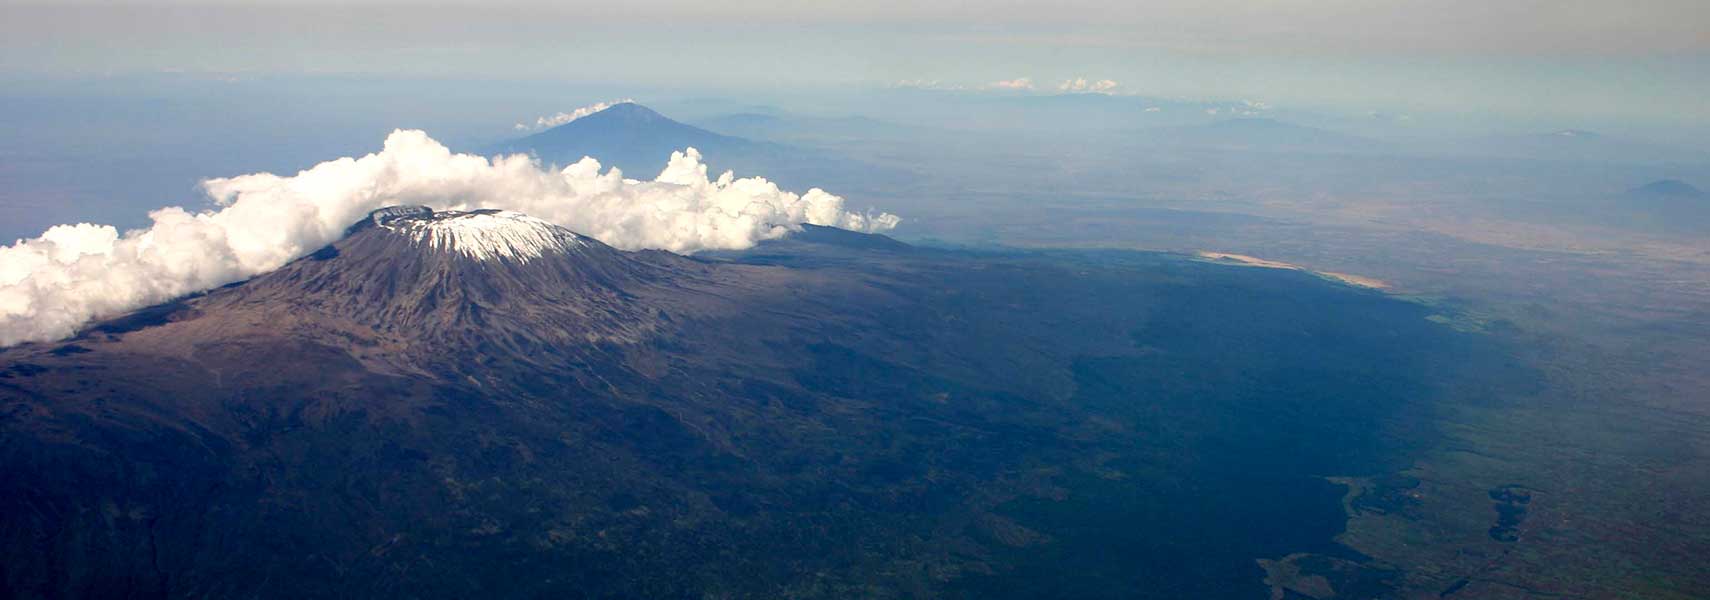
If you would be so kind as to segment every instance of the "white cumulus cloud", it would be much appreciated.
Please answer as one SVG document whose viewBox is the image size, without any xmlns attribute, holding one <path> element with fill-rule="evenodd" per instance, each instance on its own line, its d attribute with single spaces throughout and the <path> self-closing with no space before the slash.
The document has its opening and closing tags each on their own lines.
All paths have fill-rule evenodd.
<svg viewBox="0 0 1710 600">
<path fill-rule="evenodd" d="M 519 122 L 514 125 L 514 129 L 518 131 L 532 131 L 550 128 L 565 124 L 586 116 L 605 110 L 615 105 L 634 102 L 633 99 L 626 98 L 607 102 L 602 102 L 578 108 L 568 112 L 560 112 L 553 115 L 537 117 L 533 126 Z"/>
<path fill-rule="evenodd" d="M 628 179 L 616 168 L 605 170 L 592 157 L 553 171 L 523 155 L 489 158 L 452 152 L 422 131 L 393 131 L 378 154 L 328 161 L 290 176 L 262 173 L 208 180 L 202 184 L 217 206 L 197 213 L 173 206 L 150 212 L 151 226 L 121 233 L 111 226 L 88 224 L 54 226 L 38 237 L 0 248 L 0 346 L 64 338 L 86 323 L 267 272 L 338 239 L 348 226 L 378 207 L 415 203 L 440 210 L 505 209 L 529 214 L 623 249 L 661 249 L 682 253 L 708 249 L 743 249 L 812 223 L 866 232 L 889 230 L 900 222 L 896 215 L 849 212 L 842 198 L 816 188 L 797 195 L 761 177 L 737 178 L 728 172 L 713 179 L 694 148 L 673 154 L 666 168 L 651 181 Z"/>
<path fill-rule="evenodd" d="M 1109 79 L 1091 80 L 1084 78 L 1075 78 L 1063 81 L 1058 87 L 1058 91 L 1070 93 L 1107 93 L 1113 91 L 1119 86 L 1118 82 Z"/>
<path fill-rule="evenodd" d="M 1035 89 L 1035 85 L 1030 78 L 1026 77 L 997 81 L 987 84 L 985 87 L 989 89 L 1008 90 L 1031 90 Z"/>
</svg>

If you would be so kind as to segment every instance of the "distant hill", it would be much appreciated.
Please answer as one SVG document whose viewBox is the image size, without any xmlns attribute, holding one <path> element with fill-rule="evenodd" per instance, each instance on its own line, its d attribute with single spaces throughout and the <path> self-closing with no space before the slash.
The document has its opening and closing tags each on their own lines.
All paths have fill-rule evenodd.
<svg viewBox="0 0 1710 600">
<path fill-rule="evenodd" d="M 1698 188 L 1688 183 L 1673 179 L 1665 179 L 1649 183 L 1629 191 L 1630 195 L 1646 197 L 1693 198 L 1705 198 L 1710 195 Z"/>
<path fill-rule="evenodd" d="M 1710 228 L 1710 194 L 1686 182 L 1673 179 L 1657 180 L 1629 190 L 1608 209 L 1629 226 L 1641 229 L 1675 233 L 1700 234 Z"/>
<path fill-rule="evenodd" d="M 880 183 L 895 183 L 913 178 L 912 173 L 866 164 L 820 150 L 726 135 L 676 121 L 637 103 L 622 103 L 541 132 L 491 146 L 482 153 L 529 153 L 551 164 L 568 165 L 588 156 L 596 158 L 604 167 L 619 167 L 630 178 L 651 179 L 664 168 L 672 152 L 692 147 L 699 151 L 712 174 L 731 169 L 739 176 L 760 175 L 796 192 L 811 187 L 822 187 L 837 193 Z M 753 115 L 752 120 L 765 121 L 766 115 Z"/>
</svg>

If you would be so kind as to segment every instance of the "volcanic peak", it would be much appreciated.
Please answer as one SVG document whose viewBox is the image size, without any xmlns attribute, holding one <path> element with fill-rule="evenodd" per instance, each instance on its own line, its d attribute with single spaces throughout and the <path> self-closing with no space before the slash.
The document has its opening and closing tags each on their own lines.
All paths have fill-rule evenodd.
<svg viewBox="0 0 1710 600">
<path fill-rule="evenodd" d="M 399 206 L 380 209 L 370 214 L 367 224 L 404 235 L 418 246 L 435 250 L 455 252 L 469 258 L 485 261 L 510 260 L 525 263 L 550 252 L 561 253 L 587 247 L 589 243 L 586 238 L 549 222 L 517 212 L 486 209 L 467 211 L 438 211 L 418 206 Z"/>
</svg>

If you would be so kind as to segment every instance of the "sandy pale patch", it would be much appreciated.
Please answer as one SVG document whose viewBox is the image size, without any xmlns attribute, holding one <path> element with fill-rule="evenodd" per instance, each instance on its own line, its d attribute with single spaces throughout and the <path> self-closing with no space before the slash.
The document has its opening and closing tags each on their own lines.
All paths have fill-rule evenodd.
<svg viewBox="0 0 1710 600">
<path fill-rule="evenodd" d="M 1238 254 L 1215 252 L 1201 251 L 1197 253 L 1199 257 L 1215 262 L 1230 263 L 1242 266 L 1296 270 L 1304 270 L 1299 267 L 1289 263 L 1267 260 L 1251 256 Z"/>
<path fill-rule="evenodd" d="M 1356 275 L 1331 272 L 1317 272 L 1317 274 L 1354 286 L 1376 289 L 1384 289 L 1389 287 L 1388 283 L 1378 279 Z"/>
<path fill-rule="evenodd" d="M 1264 259 L 1247 255 L 1220 252 L 1200 251 L 1196 255 L 1202 259 L 1220 264 L 1239 266 L 1306 271 L 1347 285 L 1375 289 L 1385 289 L 1390 286 L 1386 282 L 1373 278 L 1342 273 L 1314 271 L 1289 263 Z"/>
</svg>

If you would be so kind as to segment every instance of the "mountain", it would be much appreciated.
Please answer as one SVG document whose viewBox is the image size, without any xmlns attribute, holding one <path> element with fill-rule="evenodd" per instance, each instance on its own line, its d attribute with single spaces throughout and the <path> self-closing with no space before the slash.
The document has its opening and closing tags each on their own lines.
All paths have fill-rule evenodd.
<svg viewBox="0 0 1710 600">
<path fill-rule="evenodd" d="M 1706 192 L 1688 183 L 1673 179 L 1665 179 L 1652 182 L 1633 189 L 1628 192 L 1630 196 L 1654 198 L 1696 198 L 1700 199 L 1710 197 Z"/>
<path fill-rule="evenodd" d="M 1301 271 L 1229 268 L 1177 256 L 1118 252 L 968 252 L 917 248 L 878 236 L 812 227 L 745 251 L 694 257 L 618 250 L 523 214 L 396 207 L 369 214 L 337 242 L 268 274 L 96 324 L 69 340 L 0 348 L 0 597 L 656 597 L 1254 597 L 1268 592 L 1254 559 L 1321 554 L 1332 586 L 1354 576 L 1366 590 L 1400 578 L 1334 545 L 1346 522 L 1342 489 L 1324 476 L 1389 474 L 1410 467 L 1418 443 L 1405 427 L 1445 389 L 1493 390 L 1507 350 L 1426 320 L 1436 309 L 1330 283 Z"/>
<path fill-rule="evenodd" d="M 714 567 L 717 550 L 692 538 L 731 539 L 737 529 L 709 520 L 724 511 L 742 515 L 790 477 L 742 459 L 782 436 L 810 435 L 832 425 L 794 415 L 820 399 L 792 396 L 769 373 L 784 366 L 765 346 L 804 309 L 744 300 L 802 280 L 769 270 L 722 268 L 663 252 L 624 252 L 524 215 L 494 211 L 444 212 L 401 206 L 375 212 L 335 244 L 252 280 L 101 323 L 63 344 L 18 346 L 0 353 L 0 394 L 9 410 L 0 424 L 0 548 L 4 548 L 4 596 L 308 596 L 362 595 L 464 597 L 496 590 L 507 596 L 603 589 L 638 596 L 671 595 L 669 585 L 713 585 L 684 571 L 685 581 L 635 581 L 636 574 L 681 563 Z M 702 489 L 712 479 L 732 477 L 755 484 L 751 494 L 733 481 Z M 552 563 L 551 577 L 518 578 Z M 779 393 L 800 405 L 775 405 Z"/>
<path fill-rule="evenodd" d="M 1710 229 L 1710 194 L 1686 182 L 1673 179 L 1665 179 L 1651 182 L 1630 190 L 1618 197 L 1605 209 L 1610 215 L 1606 223 L 1624 224 L 1641 229 L 1697 236 Z"/>
<path fill-rule="evenodd" d="M 492 146 L 482 153 L 530 153 L 549 163 L 566 165 L 591 155 L 607 167 L 615 166 L 632 178 L 651 179 L 663 169 L 672 153 L 692 147 L 700 152 L 711 173 L 730 170 L 741 176 L 761 174 L 787 188 L 803 191 L 812 186 L 834 190 L 865 189 L 879 183 L 889 185 L 912 179 L 911 173 L 867 164 L 826 151 L 725 135 L 672 120 L 642 105 L 625 102 L 538 133 Z"/>
<path fill-rule="evenodd" d="M 305 303 L 338 318 L 339 329 L 366 322 L 387 329 L 408 331 L 414 340 L 448 343 L 490 336 L 510 354 L 539 358 L 554 346 L 584 341 L 633 342 L 653 326 L 657 307 L 633 301 L 657 280 L 690 278 L 696 265 L 669 253 L 625 253 L 549 223 L 516 213 L 492 210 L 435 212 L 425 207 L 397 207 L 380 210 L 352 227 L 342 242 L 223 294 L 199 300 L 199 310 L 248 315 L 263 306 L 291 307 L 284 312 L 297 312 Z M 290 318 L 284 315 L 258 315 L 263 326 L 273 331 Z M 333 322 L 321 320 L 314 325 L 322 328 Z"/>
<path fill-rule="evenodd" d="M 632 176 L 649 178 L 663 168 L 671 152 L 694 146 L 710 161 L 730 162 L 785 154 L 784 149 L 773 145 L 722 135 L 675 121 L 641 105 L 626 102 L 525 137 L 496 145 L 494 152 L 530 152 L 545 161 L 568 165 L 586 156 L 597 157 L 604 166 L 616 166 Z"/>
</svg>

